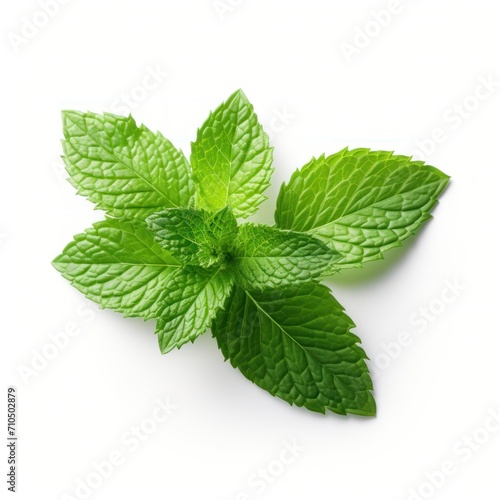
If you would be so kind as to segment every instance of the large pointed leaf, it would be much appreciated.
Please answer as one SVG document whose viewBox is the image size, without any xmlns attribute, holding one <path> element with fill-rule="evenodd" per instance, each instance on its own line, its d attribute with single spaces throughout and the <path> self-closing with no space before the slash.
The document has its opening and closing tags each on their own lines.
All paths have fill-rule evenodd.
<svg viewBox="0 0 500 500">
<path fill-rule="evenodd" d="M 232 209 L 236 217 L 247 217 L 255 212 L 264 198 L 263 193 L 270 184 L 270 178 L 272 171 L 272 149 L 269 145 L 268 137 L 259 123 L 252 106 L 242 91 L 238 90 L 214 111 L 198 131 L 197 138 L 192 145 L 191 162 L 196 182 L 198 207 L 205 209 L 215 211 L 229 205 Z"/>
<path fill-rule="evenodd" d="M 435 168 L 405 156 L 397 156 L 390 152 L 357 149 L 350 151 L 346 149 L 334 155 L 314 159 L 293 174 L 288 184 L 282 186 L 278 199 L 275 219 L 278 227 L 298 231 L 305 231 L 323 240 L 342 255 L 342 259 L 333 264 L 332 271 L 345 267 L 357 267 L 368 261 L 381 258 L 386 250 L 398 246 L 430 218 L 430 212 L 450 178 Z"/>
<path fill-rule="evenodd" d="M 63 114 L 64 136 L 64 158 L 71 183 L 78 189 L 78 193 L 85 196 L 111 215 L 143 218 L 152 213 L 166 207 L 187 207 L 194 204 L 194 188 L 189 165 L 182 152 L 176 149 L 171 142 L 158 133 L 153 133 L 143 125 L 137 126 L 132 116 L 122 117 L 107 113 L 103 115 L 66 110 Z"/>
<path fill-rule="evenodd" d="M 363 415 L 375 415 L 375 403 L 371 393 L 372 384 L 365 362 L 366 355 L 359 345 L 359 338 L 349 331 L 354 325 L 325 285 L 308 284 L 263 292 L 248 292 L 237 286 L 213 324 L 213 333 L 224 356 L 249 379 L 262 388 L 290 403 L 323 413 L 328 410 L 341 414 L 352 413 Z"/>
<path fill-rule="evenodd" d="M 76 235 L 73 240 L 53 262 L 54 267 L 79 290 L 89 298 L 102 306 L 122 313 L 126 316 L 141 316 L 147 319 L 155 316 L 161 295 L 169 285 L 173 273 L 179 269 L 179 262 L 156 243 L 147 228 L 145 222 L 133 220 L 107 219 L 97 223 L 83 233 Z"/>
</svg>

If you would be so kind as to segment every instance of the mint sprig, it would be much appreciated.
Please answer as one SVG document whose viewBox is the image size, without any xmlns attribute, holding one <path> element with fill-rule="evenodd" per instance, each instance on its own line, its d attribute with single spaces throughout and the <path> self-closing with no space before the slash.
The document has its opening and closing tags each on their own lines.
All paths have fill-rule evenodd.
<svg viewBox="0 0 500 500">
<path fill-rule="evenodd" d="M 238 221 L 255 213 L 269 184 L 272 171 L 272 147 L 246 96 L 239 89 L 207 117 L 192 145 L 191 166 L 182 152 L 160 134 L 136 124 L 132 117 L 64 111 L 64 158 L 72 185 L 106 214 L 106 218 L 75 238 L 53 262 L 57 270 L 90 299 L 123 315 L 154 319 L 162 354 L 195 339 L 210 327 L 224 356 L 249 379 L 273 395 L 313 411 L 375 415 L 373 388 L 359 338 L 351 332 L 354 324 L 328 288 L 319 283 L 322 277 L 380 258 L 386 250 L 398 246 L 430 218 L 430 212 L 450 178 L 432 166 L 389 152 L 358 149 L 315 158 L 295 173 L 280 191 L 275 215 L 276 227 L 246 222 L 238 226 Z"/>
</svg>

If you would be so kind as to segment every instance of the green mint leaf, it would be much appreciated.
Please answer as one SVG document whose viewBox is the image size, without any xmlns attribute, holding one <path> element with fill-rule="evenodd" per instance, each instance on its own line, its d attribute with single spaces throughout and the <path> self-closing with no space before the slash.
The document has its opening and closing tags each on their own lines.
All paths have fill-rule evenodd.
<svg viewBox="0 0 500 500">
<path fill-rule="evenodd" d="M 153 133 L 143 125 L 137 126 L 132 117 L 122 117 L 106 113 L 102 115 L 72 111 L 64 111 L 63 120 L 65 140 L 63 142 L 64 158 L 71 183 L 78 189 L 78 193 L 97 204 L 97 208 L 107 211 L 110 215 L 118 217 L 124 216 L 142 218 L 165 207 L 187 207 L 194 204 L 194 188 L 189 165 L 184 155 L 159 133 Z"/>
<path fill-rule="evenodd" d="M 341 414 L 351 413 L 368 416 L 375 415 L 375 403 L 371 393 L 372 384 L 365 362 L 366 355 L 358 343 L 360 339 L 349 331 L 354 325 L 327 287 L 316 284 L 306 284 L 282 289 L 259 292 L 248 292 L 237 286 L 225 305 L 225 309 L 219 311 L 213 323 L 213 333 L 224 356 L 250 380 L 273 395 L 281 398 L 290 403 L 323 413 L 327 410 Z"/>
<path fill-rule="evenodd" d="M 450 178 L 427 164 L 388 152 L 365 149 L 345 150 L 327 157 L 314 158 L 281 186 L 273 227 L 247 223 L 238 227 L 237 218 L 246 218 L 255 213 L 271 180 L 273 149 L 246 96 L 239 90 L 209 115 L 191 146 L 192 169 L 182 152 L 161 135 L 135 123 L 132 117 L 64 111 L 64 158 L 73 186 L 110 216 L 76 237 L 52 263 L 75 287 L 97 303 L 130 316 L 156 319 L 159 344 L 162 354 L 195 339 L 210 326 L 222 352 L 247 378 L 284 401 L 319 412 L 351 413 L 368 416 L 376 414 L 372 384 L 359 338 L 351 332 L 354 324 L 328 289 L 317 283 L 321 277 L 383 257 L 384 251 L 400 245 L 430 217 L 430 212 Z"/>
<path fill-rule="evenodd" d="M 234 274 L 236 283 L 248 290 L 281 287 L 315 280 L 333 263 L 340 258 L 339 254 L 319 240 L 307 234 L 280 230 L 269 226 L 246 223 L 240 226 L 238 236 L 231 254 L 231 268 Z"/>
<path fill-rule="evenodd" d="M 138 220 L 114 219 L 107 219 L 97 223 L 83 233 L 76 235 L 73 240 L 53 262 L 54 267 L 76 288 L 89 298 L 102 306 L 122 313 L 126 316 L 140 316 L 148 319 L 155 317 L 161 295 L 172 279 L 173 275 L 179 268 L 179 262 L 157 244 L 144 223 Z"/>
<path fill-rule="evenodd" d="M 162 247 L 168 250 L 184 264 L 207 267 L 224 262 L 228 247 L 234 239 L 237 233 L 237 222 L 229 206 L 215 213 L 192 209 L 168 209 L 155 213 L 148 217 L 147 222 L 157 241 Z"/>
<path fill-rule="evenodd" d="M 269 187 L 272 170 L 272 149 L 269 145 L 268 137 L 260 125 L 251 105 L 242 91 L 238 90 L 214 111 L 198 131 L 197 138 L 192 145 L 191 162 L 196 183 L 198 206 L 203 209 L 215 211 L 229 205 L 232 209 L 236 217 L 247 217 L 253 214 L 265 198 L 262 193 Z"/>
<path fill-rule="evenodd" d="M 174 281 L 170 283 L 162 299 L 162 307 L 158 310 L 157 331 L 159 345 L 162 353 L 167 353 L 175 347 L 179 348 L 189 341 L 193 342 L 198 336 L 204 333 L 217 312 L 222 307 L 232 288 L 232 277 L 225 270 L 214 267 L 208 269 L 192 267 L 185 267 L 177 272 Z"/>
<path fill-rule="evenodd" d="M 366 262 L 380 258 L 386 250 L 398 246 L 418 229 L 430 216 L 429 212 L 449 181 L 449 177 L 433 167 L 405 156 L 397 156 L 390 152 L 356 149 L 350 151 L 346 149 L 336 154 L 312 160 L 293 174 L 289 183 L 282 186 L 279 194 L 275 218 L 278 228 L 307 232 L 325 241 L 342 255 L 342 259 L 335 263 L 332 270 L 348 267 L 358 267 Z"/>
</svg>

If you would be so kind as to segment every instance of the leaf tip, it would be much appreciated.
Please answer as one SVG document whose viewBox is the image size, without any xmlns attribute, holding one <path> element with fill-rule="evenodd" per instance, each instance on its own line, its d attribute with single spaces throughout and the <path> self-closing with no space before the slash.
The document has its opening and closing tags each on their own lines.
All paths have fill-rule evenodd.
<svg viewBox="0 0 500 500">
<path fill-rule="evenodd" d="M 245 94 L 241 88 L 240 88 L 235 91 L 231 95 L 229 99 L 230 100 L 234 99 L 238 99 L 243 101 L 248 102 L 248 99 Z"/>
</svg>

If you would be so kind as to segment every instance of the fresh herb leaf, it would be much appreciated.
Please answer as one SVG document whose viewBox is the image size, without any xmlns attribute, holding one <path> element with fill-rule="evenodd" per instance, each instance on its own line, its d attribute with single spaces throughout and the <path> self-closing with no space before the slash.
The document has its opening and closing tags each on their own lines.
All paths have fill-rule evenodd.
<svg viewBox="0 0 500 500">
<path fill-rule="evenodd" d="M 158 311 L 157 332 L 161 353 L 167 353 L 175 347 L 179 348 L 188 341 L 192 342 L 207 329 L 218 310 L 222 307 L 232 288 L 232 276 L 223 269 L 214 267 L 207 269 L 196 267 L 185 267 L 177 272 L 165 293 L 162 299 L 162 305 Z"/>
<path fill-rule="evenodd" d="M 371 392 L 372 384 L 365 362 L 366 354 L 358 344 L 359 338 L 350 332 L 354 324 L 326 286 L 316 284 L 307 284 L 288 288 L 257 292 L 248 292 L 237 286 L 227 301 L 224 309 L 219 312 L 213 324 L 212 331 L 225 358 L 246 377 L 260 387 L 290 403 L 323 413 L 327 410 L 341 414 L 352 413 L 369 416 L 375 414 L 375 403 Z"/>
<path fill-rule="evenodd" d="M 65 161 L 72 185 L 111 216 L 78 235 L 53 262 L 57 270 L 91 300 L 129 316 L 156 318 L 159 346 L 163 354 L 199 337 L 210 324 L 223 355 L 249 379 L 284 401 L 315 411 L 375 415 L 372 383 L 365 363 L 366 355 L 352 331 L 354 324 L 328 289 L 316 282 L 323 276 L 382 257 L 386 250 L 399 245 L 423 224 L 450 178 L 435 168 L 390 152 L 356 149 L 314 159 L 292 175 L 290 182 L 280 189 L 275 216 L 277 227 L 246 223 L 238 227 L 236 218 L 250 217 L 262 201 L 272 173 L 272 148 L 247 98 L 240 89 L 216 109 L 198 131 L 191 153 L 192 170 L 183 154 L 159 133 L 155 134 L 129 117 L 67 111 L 63 113 Z"/>
<path fill-rule="evenodd" d="M 120 312 L 125 316 L 140 316 L 148 319 L 156 317 L 160 296 L 172 280 L 173 274 L 179 269 L 180 263 L 169 253 L 160 247 L 148 230 L 144 222 L 136 220 L 107 219 L 97 223 L 83 233 L 76 235 L 73 240 L 53 262 L 54 267 L 76 288 L 89 298 L 104 307 Z"/>
<path fill-rule="evenodd" d="M 181 261 L 187 265 L 209 267 L 218 263 L 222 263 L 226 259 L 229 246 L 236 236 L 238 230 L 236 221 L 230 208 L 227 207 L 215 213 L 208 212 L 203 210 L 187 209 L 169 209 L 150 215 L 147 220 L 148 226 L 155 236 L 156 241 L 164 248 L 172 252 Z"/>
<path fill-rule="evenodd" d="M 66 167 L 71 177 L 70 182 L 78 189 L 78 193 L 97 204 L 97 208 L 105 210 L 111 215 L 119 217 L 125 216 L 143 219 L 148 215 L 165 207 L 186 207 L 194 205 L 194 188 L 189 165 L 184 155 L 159 133 L 153 133 L 143 125 L 137 126 L 132 117 L 122 117 L 106 113 L 102 115 L 72 111 L 64 111 L 63 122 L 65 139 L 63 143 Z"/>
<path fill-rule="evenodd" d="M 231 207 L 236 217 L 247 217 L 255 213 L 259 205 L 265 198 L 262 193 L 269 187 L 272 170 L 272 149 L 269 145 L 268 137 L 260 125 L 251 105 L 242 91 L 238 90 L 214 111 L 198 131 L 197 138 L 192 145 L 191 163 L 196 181 L 197 203 L 199 207 L 207 210 L 216 211 L 227 206 Z"/>
<path fill-rule="evenodd" d="M 231 257 L 231 264 L 236 282 L 246 290 L 280 287 L 313 281 L 319 278 L 322 272 L 340 258 L 339 254 L 319 240 L 309 235 L 290 231 L 284 231 L 265 225 L 256 225 L 248 223 L 240 226 L 238 236 Z"/>
<path fill-rule="evenodd" d="M 333 270 L 349 267 L 358 267 L 366 262 L 381 258 L 384 252 L 399 245 L 430 218 L 430 212 L 450 178 L 435 168 L 405 156 L 397 156 L 390 152 L 356 149 L 350 151 L 346 149 L 336 154 L 312 160 L 293 174 L 288 184 L 283 184 L 279 194 L 275 218 L 278 227 L 312 234 L 326 242 L 344 257 L 333 265 Z"/>
</svg>

